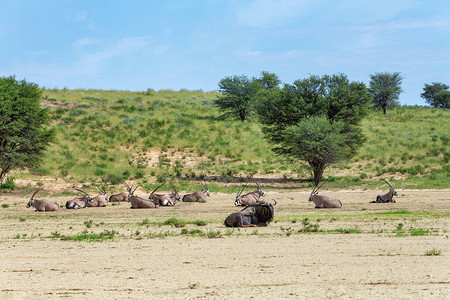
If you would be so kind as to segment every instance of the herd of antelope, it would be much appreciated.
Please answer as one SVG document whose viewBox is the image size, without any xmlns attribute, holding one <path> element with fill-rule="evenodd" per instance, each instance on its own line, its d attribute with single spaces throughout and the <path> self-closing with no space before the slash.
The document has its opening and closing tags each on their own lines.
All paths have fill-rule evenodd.
<svg viewBox="0 0 450 300">
<path fill-rule="evenodd" d="M 79 196 L 67 201 L 65 205 L 66 209 L 77 209 L 89 207 L 105 207 L 107 201 L 112 202 L 119 202 L 128 201 L 133 209 L 156 208 L 159 206 L 174 206 L 177 201 L 188 202 L 206 202 L 206 197 L 210 197 L 210 192 L 206 183 L 201 182 L 203 190 L 187 194 L 181 198 L 172 181 L 168 182 L 174 192 L 167 194 L 156 194 L 155 192 L 166 183 L 164 183 L 155 188 L 147 199 L 138 196 L 134 194 L 139 186 L 130 185 L 125 181 L 123 181 L 128 191 L 110 195 L 109 200 L 104 186 L 95 185 L 100 194 L 92 198 L 87 192 L 77 188 L 73 188 L 85 194 L 83 196 Z M 266 196 L 258 182 L 254 181 L 257 185 L 257 189 L 242 196 L 245 186 L 241 185 L 238 189 L 234 203 L 237 206 L 246 206 L 240 211 L 229 215 L 225 220 L 225 225 L 231 227 L 266 226 L 273 219 L 276 202 L 269 204 L 259 198 Z M 316 185 L 313 189 L 308 200 L 314 202 L 316 208 L 342 208 L 342 201 L 322 195 L 318 195 L 318 190 L 327 182 L 323 182 L 321 185 Z M 32 206 L 38 211 L 55 211 L 59 210 L 59 204 L 45 200 L 34 199 L 35 195 L 44 188 L 42 186 L 35 190 L 28 203 L 27 208 Z M 386 194 L 378 195 L 375 201 L 370 203 L 380 203 L 395 202 L 393 197 L 398 195 L 397 191 L 394 189 L 390 183 L 383 179 L 384 182 L 389 185 L 390 189 Z"/>
</svg>

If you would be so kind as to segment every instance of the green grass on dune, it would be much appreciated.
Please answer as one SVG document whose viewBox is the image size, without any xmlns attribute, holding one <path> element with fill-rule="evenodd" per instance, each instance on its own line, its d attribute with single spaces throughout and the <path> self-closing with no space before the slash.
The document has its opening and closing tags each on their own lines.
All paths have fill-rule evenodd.
<svg viewBox="0 0 450 300">
<path fill-rule="evenodd" d="M 153 187 L 156 181 L 174 175 L 181 179 L 181 186 L 193 179 L 206 179 L 210 176 L 220 177 L 222 181 L 253 175 L 257 177 L 270 176 L 293 180 L 299 184 L 308 177 L 301 164 L 275 155 L 270 149 L 271 145 L 264 140 L 259 123 L 252 121 L 241 122 L 221 119 L 219 110 L 211 104 L 220 93 L 187 90 L 173 91 L 169 90 L 140 92 L 92 90 L 53 90 L 43 90 L 43 104 L 50 110 L 53 125 L 57 130 L 56 139 L 46 152 L 43 164 L 29 172 L 16 173 L 16 178 L 28 178 L 39 180 L 39 176 L 50 176 L 76 182 L 86 182 L 102 178 L 112 183 L 118 184 L 121 178 L 134 179 L 149 189 Z M 334 187 L 363 186 L 368 188 L 381 186 L 380 177 L 391 178 L 397 187 L 414 188 L 449 188 L 449 164 L 450 110 L 421 107 L 396 107 L 385 116 L 377 111 L 372 111 L 362 124 L 367 141 L 360 151 L 352 160 L 327 169 L 325 175 Z"/>
</svg>

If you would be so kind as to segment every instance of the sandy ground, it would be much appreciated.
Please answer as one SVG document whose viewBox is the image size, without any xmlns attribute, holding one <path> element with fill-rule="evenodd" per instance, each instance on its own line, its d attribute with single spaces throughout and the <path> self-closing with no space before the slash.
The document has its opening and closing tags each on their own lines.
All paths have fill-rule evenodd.
<svg viewBox="0 0 450 300">
<path fill-rule="evenodd" d="M 129 203 L 101 208 L 90 208 L 71 211 L 62 208 L 57 212 L 39 213 L 25 207 L 27 199 L 0 195 L 0 204 L 9 204 L 8 208 L 0 208 L 0 299 L 35 299 L 58 298 L 93 299 L 246 299 L 254 298 L 289 299 L 448 299 L 450 295 L 449 223 L 450 211 L 450 190 L 400 190 L 397 203 L 383 204 L 370 204 L 381 191 L 352 191 L 322 192 L 343 201 L 342 209 L 314 209 L 313 204 L 307 202 L 309 192 L 268 193 L 265 200 L 270 202 L 276 198 L 275 220 L 267 227 L 228 230 L 222 223 L 228 214 L 239 210 L 233 205 L 234 195 L 213 194 L 207 203 L 180 203 L 173 207 L 142 210 L 129 209 Z M 55 232 L 65 235 L 75 235 L 83 231 L 98 233 L 105 230 L 115 230 L 120 233 L 113 239 L 101 242 L 70 241 L 48 238 Z M 201 227 L 191 224 L 184 226 L 188 230 L 200 229 L 204 232 L 220 231 L 221 237 L 190 236 L 181 234 L 182 229 L 158 224 L 171 217 L 184 221 L 203 220 L 209 224 Z M 348 234 L 331 232 L 298 233 L 304 226 L 301 221 L 306 218 L 323 230 L 354 229 L 361 232 Z M 412 236 L 409 231 L 418 227 L 429 231 L 426 235 Z M 425 252 L 432 250 L 440 251 L 439 255 L 426 256 Z M 400 223 L 404 232 L 400 237 L 395 232 Z M 63 205 L 69 198 L 51 199 Z M 158 233 L 168 233 L 166 237 L 149 237 Z M 83 222 L 93 220 L 90 229 Z M 151 224 L 140 225 L 147 218 Z"/>
</svg>

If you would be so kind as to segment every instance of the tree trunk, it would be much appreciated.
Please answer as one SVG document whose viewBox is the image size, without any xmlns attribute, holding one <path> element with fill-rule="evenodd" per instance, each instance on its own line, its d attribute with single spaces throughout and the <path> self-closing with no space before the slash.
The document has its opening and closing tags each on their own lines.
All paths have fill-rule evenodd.
<svg viewBox="0 0 450 300">
<path fill-rule="evenodd" d="M 384 106 L 382 107 L 384 115 L 386 115 L 386 106 Z"/>
</svg>

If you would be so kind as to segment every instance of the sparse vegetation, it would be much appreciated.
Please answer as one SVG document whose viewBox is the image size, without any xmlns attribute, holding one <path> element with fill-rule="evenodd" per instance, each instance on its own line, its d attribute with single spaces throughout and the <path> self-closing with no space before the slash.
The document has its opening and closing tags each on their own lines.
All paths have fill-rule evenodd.
<svg viewBox="0 0 450 300">
<path fill-rule="evenodd" d="M 305 187 L 310 183 L 305 180 L 307 174 L 301 164 L 274 154 L 268 142 L 261 138 L 261 127 L 257 122 L 223 120 L 219 119 L 220 111 L 214 106 L 209 104 L 220 94 L 197 91 L 161 91 L 148 94 L 135 92 L 90 90 L 64 90 L 51 89 L 44 91 L 49 98 L 43 104 L 48 108 L 56 134 L 55 141 L 44 154 L 42 167 L 15 173 L 16 179 L 27 178 L 40 181 L 42 175 L 59 177 L 65 174 L 65 180 L 84 181 L 88 178 L 96 179 L 101 178 L 113 185 L 120 184 L 122 177 L 140 181 L 144 188 L 149 183 L 143 183 L 149 176 L 156 177 L 180 174 L 180 188 L 185 187 L 206 174 L 231 181 L 250 175 L 269 174 L 290 180 L 299 178 L 298 187 Z M 372 110 L 362 122 L 362 128 L 367 141 L 350 163 L 336 165 L 326 170 L 324 176 L 330 180 L 329 188 L 346 188 L 357 185 L 367 188 L 378 188 L 382 185 L 376 177 L 397 174 L 401 176 L 401 180 L 391 180 L 397 188 L 446 188 L 448 179 L 450 152 L 449 145 L 450 111 L 436 108 L 399 106 L 387 112 L 385 117 L 382 112 Z M 226 187 L 220 183 L 211 184 L 211 190 L 232 193 L 234 187 Z M 160 169 L 158 160 L 149 160 L 154 154 L 166 156 L 161 158 L 164 165 Z M 87 151 L 77 151 L 76 145 L 83 147 Z M 107 148 L 106 144 L 115 144 L 119 147 Z M 247 144 L 252 144 L 250 148 L 243 148 Z M 166 118 L 160 118 L 162 111 Z"/>
<path fill-rule="evenodd" d="M 427 256 L 440 256 L 441 254 L 441 250 L 433 248 L 434 249 L 428 250 L 426 251 L 424 255 Z"/>
</svg>

